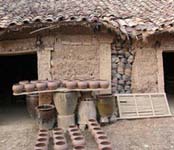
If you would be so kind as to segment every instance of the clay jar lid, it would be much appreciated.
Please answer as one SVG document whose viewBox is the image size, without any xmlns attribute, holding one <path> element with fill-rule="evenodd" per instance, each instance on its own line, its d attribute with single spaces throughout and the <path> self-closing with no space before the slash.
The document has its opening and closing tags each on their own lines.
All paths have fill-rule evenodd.
<svg viewBox="0 0 174 150">
<path fill-rule="evenodd" d="M 15 93 L 19 93 L 23 92 L 24 88 L 24 85 L 18 84 L 14 84 L 12 87 L 13 92 Z"/>
<path fill-rule="evenodd" d="M 65 81 L 66 88 L 70 89 L 74 89 L 77 88 L 77 81 L 73 80 L 72 81 L 68 80 L 70 81 Z"/>
<path fill-rule="evenodd" d="M 24 84 L 25 91 L 27 92 L 31 92 L 35 90 L 36 85 L 32 83 L 26 83 L 28 84 Z"/>
</svg>

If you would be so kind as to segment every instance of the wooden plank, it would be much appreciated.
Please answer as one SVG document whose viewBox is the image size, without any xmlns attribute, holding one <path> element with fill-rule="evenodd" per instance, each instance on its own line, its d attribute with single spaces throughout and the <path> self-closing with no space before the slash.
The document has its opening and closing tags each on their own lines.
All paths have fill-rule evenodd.
<svg viewBox="0 0 174 150">
<path fill-rule="evenodd" d="M 55 90 L 50 90 L 38 91 L 28 92 L 24 92 L 17 94 L 19 93 L 14 93 L 12 94 L 16 96 L 23 95 L 33 94 L 44 93 L 48 93 L 63 92 L 76 92 L 74 91 L 79 92 L 91 92 L 104 91 L 109 89 L 97 88 L 99 89 L 71 89 L 63 88 L 59 88 Z"/>
<path fill-rule="evenodd" d="M 139 93 L 137 94 L 116 94 L 118 102 L 119 112 L 121 120 L 122 119 L 130 119 L 143 118 L 160 117 L 171 116 L 171 114 L 166 97 L 165 93 L 145 93 L 141 94 Z"/>
</svg>

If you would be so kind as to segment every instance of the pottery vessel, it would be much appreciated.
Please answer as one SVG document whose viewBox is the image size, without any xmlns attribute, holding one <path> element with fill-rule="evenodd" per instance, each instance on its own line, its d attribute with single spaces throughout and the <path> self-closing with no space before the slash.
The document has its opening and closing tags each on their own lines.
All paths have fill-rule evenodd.
<svg viewBox="0 0 174 150">
<path fill-rule="evenodd" d="M 29 82 L 35 84 L 39 82 L 38 80 L 32 80 Z"/>
<path fill-rule="evenodd" d="M 24 88 L 24 85 L 18 84 L 14 84 L 12 87 L 13 92 L 15 93 L 19 93 L 23 92 Z"/>
<path fill-rule="evenodd" d="M 74 146 L 73 150 L 86 150 L 85 147 L 86 146 Z"/>
<path fill-rule="evenodd" d="M 99 144 L 104 141 L 108 141 L 108 137 L 105 135 L 100 135 L 102 136 L 98 136 L 96 139 L 97 144 Z"/>
<path fill-rule="evenodd" d="M 100 88 L 108 88 L 109 86 L 109 81 L 103 80 L 99 81 L 100 83 Z"/>
<path fill-rule="evenodd" d="M 39 128 L 46 129 L 52 129 L 54 126 L 56 120 L 55 113 L 55 109 L 54 105 L 46 104 L 44 105 L 38 106 L 37 109 L 38 118 Z"/>
<path fill-rule="evenodd" d="M 58 88 L 60 85 L 60 81 L 48 81 L 47 86 L 48 84 L 48 89 L 50 90 L 54 90 Z"/>
<path fill-rule="evenodd" d="M 54 146 L 54 150 L 68 150 L 68 146 L 66 142 L 64 141 L 59 141 L 55 143 Z"/>
<path fill-rule="evenodd" d="M 86 81 L 78 81 L 77 84 L 79 89 L 87 89 L 88 87 L 88 82 Z"/>
<path fill-rule="evenodd" d="M 85 141 L 84 137 L 80 136 L 79 137 L 75 137 L 72 142 L 73 144 L 73 146 L 78 146 L 85 145 Z"/>
<path fill-rule="evenodd" d="M 100 131 L 96 132 L 94 136 L 94 137 L 96 141 L 99 137 L 103 136 L 107 136 L 106 135 L 103 131 Z"/>
<path fill-rule="evenodd" d="M 89 130 L 91 131 L 95 128 L 100 128 L 100 125 L 97 123 L 92 123 L 88 125 Z"/>
<path fill-rule="evenodd" d="M 98 95 L 97 98 L 98 102 L 97 100 L 97 108 L 100 116 L 103 117 L 109 117 L 113 114 L 114 110 L 114 97 L 112 95 L 108 94 L 104 94 L 102 95 Z"/>
<path fill-rule="evenodd" d="M 24 84 L 24 88 L 26 92 L 31 92 L 35 90 L 36 85 L 33 83 L 26 83 L 28 84 Z"/>
<path fill-rule="evenodd" d="M 91 130 L 93 131 L 91 131 L 93 136 L 95 136 L 96 132 L 100 132 L 98 131 L 102 132 L 103 131 L 100 127 L 96 127 Z"/>
<path fill-rule="evenodd" d="M 24 81 L 20 81 L 19 84 L 23 85 L 29 83 L 29 81 L 27 80 L 22 80 Z"/>
<path fill-rule="evenodd" d="M 52 131 L 54 135 L 55 132 L 59 132 L 64 133 L 64 130 L 61 128 L 54 128 Z"/>
<path fill-rule="evenodd" d="M 44 150 L 48 150 L 48 145 L 44 143 L 36 143 L 34 147 L 34 150 L 41 150 L 39 149 Z"/>
<path fill-rule="evenodd" d="M 107 146 L 98 150 L 112 150 L 112 148 L 108 146 L 107 148 Z"/>
<path fill-rule="evenodd" d="M 78 129 L 76 125 L 70 125 L 68 128 L 68 132 L 69 132 L 73 129 Z"/>
<path fill-rule="evenodd" d="M 89 81 L 88 80 L 89 88 L 94 89 L 100 88 L 99 87 L 99 81 Z"/>
<path fill-rule="evenodd" d="M 112 149 L 111 143 L 107 140 L 106 140 L 104 141 L 103 141 L 100 143 L 98 145 L 99 150 L 104 150 L 102 149 L 108 148 L 106 149 L 111 148 Z"/>
<path fill-rule="evenodd" d="M 42 91 L 47 89 L 47 83 L 45 82 L 38 82 L 37 84 L 36 82 L 36 87 L 38 91 Z"/>
<path fill-rule="evenodd" d="M 66 88 L 70 89 L 74 89 L 77 88 L 77 82 L 75 81 L 67 81 L 65 82 Z"/>
<path fill-rule="evenodd" d="M 31 95 L 27 95 L 26 98 L 26 103 L 28 112 L 31 117 L 35 119 L 37 117 L 37 113 L 35 108 L 37 107 L 39 102 L 39 98 L 38 94 L 29 94 Z"/>
</svg>

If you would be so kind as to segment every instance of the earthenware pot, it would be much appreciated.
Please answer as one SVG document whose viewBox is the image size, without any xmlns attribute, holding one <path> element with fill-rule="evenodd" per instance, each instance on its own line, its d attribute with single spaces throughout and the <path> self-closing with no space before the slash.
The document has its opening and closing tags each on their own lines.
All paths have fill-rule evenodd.
<svg viewBox="0 0 174 150">
<path fill-rule="evenodd" d="M 95 80 L 91 81 L 88 81 L 89 87 L 89 88 L 94 89 L 100 88 L 99 87 L 99 81 L 93 81 Z"/>
<path fill-rule="evenodd" d="M 37 139 L 43 138 L 48 139 L 49 139 L 49 135 L 48 132 L 39 132 L 38 135 Z"/>
<path fill-rule="evenodd" d="M 41 150 L 39 149 L 43 150 L 47 150 L 48 149 L 48 145 L 44 143 L 36 143 L 34 149 L 35 150 Z"/>
<path fill-rule="evenodd" d="M 96 132 L 100 132 L 98 131 L 102 132 L 102 129 L 99 127 L 94 127 L 96 128 L 92 128 L 92 135 L 95 136 Z"/>
<path fill-rule="evenodd" d="M 71 137 L 71 141 L 72 140 L 77 137 L 83 137 L 81 133 L 79 132 L 74 132 L 76 133 L 72 133 Z"/>
<path fill-rule="evenodd" d="M 74 89 L 77 88 L 77 81 L 67 81 L 65 82 L 66 88 L 70 89 Z"/>
<path fill-rule="evenodd" d="M 114 97 L 112 95 L 108 94 L 104 94 L 102 95 L 98 95 L 97 98 L 98 102 L 97 100 L 97 107 L 100 117 L 108 117 L 112 115 L 114 111 Z"/>
<path fill-rule="evenodd" d="M 46 147 L 48 147 L 49 139 L 47 138 L 38 138 L 36 142 L 36 144 L 43 143 L 48 146 Z"/>
<path fill-rule="evenodd" d="M 64 130 L 61 128 L 54 128 L 52 131 L 54 135 L 55 132 L 59 132 L 64 133 Z"/>
<path fill-rule="evenodd" d="M 105 147 L 101 149 L 98 150 L 112 150 L 112 148 L 110 147 L 106 147 L 108 146 Z"/>
<path fill-rule="evenodd" d="M 36 85 L 33 83 L 26 83 L 28 84 L 24 84 L 24 88 L 26 92 L 31 92 L 35 90 Z"/>
<path fill-rule="evenodd" d="M 48 81 L 47 85 L 48 83 L 48 88 L 49 90 L 53 90 L 57 89 L 60 85 L 60 81 Z"/>
<path fill-rule="evenodd" d="M 47 89 L 47 83 L 45 82 L 38 82 L 37 84 L 36 82 L 36 87 L 38 91 L 42 91 Z"/>
<path fill-rule="evenodd" d="M 19 93 L 23 92 L 24 88 L 24 85 L 18 84 L 14 84 L 12 87 L 13 92 L 15 93 Z"/>
<path fill-rule="evenodd" d="M 109 86 L 109 81 L 103 80 L 99 81 L 100 83 L 100 88 L 108 88 Z"/>
<path fill-rule="evenodd" d="M 69 132 L 73 129 L 78 129 L 76 125 L 70 125 L 68 128 L 68 132 Z"/>
<path fill-rule="evenodd" d="M 38 80 L 31 80 L 30 83 L 34 83 L 35 84 L 39 82 Z"/>
<path fill-rule="evenodd" d="M 26 98 L 26 103 L 28 112 L 31 117 L 35 119 L 37 117 L 37 113 L 35 108 L 37 107 L 39 102 L 39 98 L 38 94 L 29 94 L 31 95 L 27 95 Z"/>
<path fill-rule="evenodd" d="M 94 127 L 95 128 L 100 128 L 100 125 L 97 123 L 92 123 L 88 125 L 89 130 L 92 131 Z"/>
<path fill-rule="evenodd" d="M 107 135 L 102 131 L 99 131 L 97 132 L 96 132 L 94 136 L 95 138 L 96 141 L 98 138 L 98 137 L 105 136 Z"/>
<path fill-rule="evenodd" d="M 71 137 L 73 133 L 80 133 L 79 129 L 72 129 L 70 131 L 69 129 L 69 134 Z"/>
<path fill-rule="evenodd" d="M 78 146 L 85 145 L 85 141 L 84 137 L 80 136 L 79 137 L 75 137 L 72 142 L 73 146 Z"/>
<path fill-rule="evenodd" d="M 59 136 L 64 136 L 64 133 L 60 131 L 55 132 L 53 134 L 53 138 L 55 138 Z"/>
<path fill-rule="evenodd" d="M 79 89 L 84 89 L 88 88 L 88 82 L 86 81 L 78 81 L 77 84 Z"/>
<path fill-rule="evenodd" d="M 97 144 L 99 144 L 104 141 L 107 141 L 108 139 L 106 135 L 100 135 L 102 136 L 98 136 L 96 139 Z"/>
<path fill-rule="evenodd" d="M 103 141 L 100 143 L 98 145 L 99 150 L 103 150 L 105 148 L 111 148 L 112 149 L 111 143 L 107 140 L 105 141 Z"/>
<path fill-rule="evenodd" d="M 66 142 L 64 141 L 59 141 L 55 143 L 54 146 L 54 150 L 68 150 L 68 146 Z"/>
<path fill-rule="evenodd" d="M 27 80 L 22 80 L 24 81 L 20 81 L 19 84 L 23 85 L 29 83 L 29 81 Z"/>
<path fill-rule="evenodd" d="M 55 113 L 55 109 L 54 105 L 46 104 L 43 105 L 39 106 L 38 105 L 37 110 L 38 118 L 39 128 L 46 129 L 52 129 L 55 123 L 56 119 Z"/>
<path fill-rule="evenodd" d="M 85 150 L 85 146 L 76 146 L 72 149 L 75 150 Z"/>
</svg>

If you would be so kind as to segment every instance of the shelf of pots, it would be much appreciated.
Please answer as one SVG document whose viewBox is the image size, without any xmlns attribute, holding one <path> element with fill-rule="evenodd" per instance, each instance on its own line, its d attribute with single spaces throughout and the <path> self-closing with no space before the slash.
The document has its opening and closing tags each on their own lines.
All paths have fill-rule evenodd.
<svg viewBox="0 0 174 150">
<path fill-rule="evenodd" d="M 27 81 L 21 81 L 18 83 L 13 85 L 12 89 L 13 91 L 13 95 L 17 96 L 20 95 L 25 95 L 43 93 L 53 93 L 58 92 L 62 93 L 71 92 L 96 92 L 108 90 L 110 89 L 110 85 L 109 81 L 105 80 L 82 80 L 65 80 L 61 81 L 57 80 L 39 80 L 29 81 L 25 80 Z"/>
</svg>

